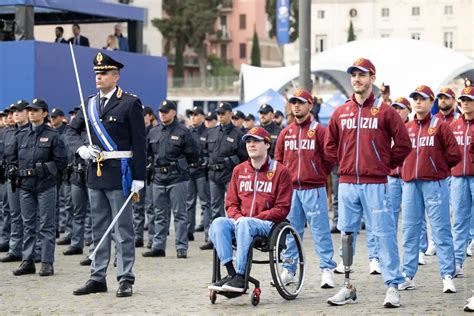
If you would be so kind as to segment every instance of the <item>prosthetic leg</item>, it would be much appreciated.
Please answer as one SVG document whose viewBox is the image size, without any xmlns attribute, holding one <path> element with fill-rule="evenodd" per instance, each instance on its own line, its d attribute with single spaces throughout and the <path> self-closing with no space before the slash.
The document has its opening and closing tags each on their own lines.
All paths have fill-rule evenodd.
<svg viewBox="0 0 474 316">
<path fill-rule="evenodd" d="M 345 273 L 344 287 L 335 295 L 327 300 L 328 304 L 338 306 L 348 304 L 352 304 L 357 303 L 356 289 L 354 285 L 350 284 L 350 269 L 352 265 L 353 261 L 353 237 L 352 232 L 347 232 L 342 234 L 342 252 L 343 262 Z"/>
</svg>

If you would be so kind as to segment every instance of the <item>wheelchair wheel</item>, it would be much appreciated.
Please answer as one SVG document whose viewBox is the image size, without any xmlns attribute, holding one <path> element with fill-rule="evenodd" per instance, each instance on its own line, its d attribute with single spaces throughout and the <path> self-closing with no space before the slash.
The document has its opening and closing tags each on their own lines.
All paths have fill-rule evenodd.
<svg viewBox="0 0 474 316">
<path fill-rule="evenodd" d="M 281 297 L 287 300 L 292 300 L 296 298 L 302 289 L 304 281 L 305 270 L 303 245 L 298 233 L 287 221 L 279 224 L 270 237 L 270 265 L 273 282 L 272 283 L 276 288 Z M 291 265 L 296 269 L 294 277 L 289 277 L 281 274 L 285 265 Z M 293 253 L 292 257 L 288 255 L 284 256 L 284 250 L 291 248 Z"/>
</svg>

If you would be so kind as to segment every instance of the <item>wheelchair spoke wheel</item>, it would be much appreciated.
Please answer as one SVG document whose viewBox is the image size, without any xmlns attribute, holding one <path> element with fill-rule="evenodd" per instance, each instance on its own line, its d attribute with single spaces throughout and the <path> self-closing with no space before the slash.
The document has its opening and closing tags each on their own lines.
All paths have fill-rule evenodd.
<svg viewBox="0 0 474 316">
<path fill-rule="evenodd" d="M 283 298 L 287 300 L 292 300 L 296 298 L 302 289 L 304 282 L 305 269 L 303 245 L 300 237 L 296 230 L 287 222 L 284 222 L 279 224 L 270 238 L 270 265 L 273 283 L 272 283 Z"/>
</svg>

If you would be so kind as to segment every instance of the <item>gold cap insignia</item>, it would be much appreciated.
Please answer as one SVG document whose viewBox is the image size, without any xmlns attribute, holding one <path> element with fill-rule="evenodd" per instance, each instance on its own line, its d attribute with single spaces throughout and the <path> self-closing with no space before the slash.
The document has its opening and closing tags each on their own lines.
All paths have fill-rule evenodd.
<svg viewBox="0 0 474 316">
<path fill-rule="evenodd" d="M 250 129 L 248 133 L 251 134 L 255 134 L 258 130 L 258 128 L 256 127 L 252 127 L 254 128 Z"/>
<path fill-rule="evenodd" d="M 103 57 L 101 53 L 99 52 L 96 57 L 97 64 L 100 65 L 101 65 L 102 60 L 103 62 Z"/>
<path fill-rule="evenodd" d="M 359 65 L 363 63 L 364 61 L 364 59 L 362 58 L 357 59 L 354 63 L 354 65 Z"/>
</svg>

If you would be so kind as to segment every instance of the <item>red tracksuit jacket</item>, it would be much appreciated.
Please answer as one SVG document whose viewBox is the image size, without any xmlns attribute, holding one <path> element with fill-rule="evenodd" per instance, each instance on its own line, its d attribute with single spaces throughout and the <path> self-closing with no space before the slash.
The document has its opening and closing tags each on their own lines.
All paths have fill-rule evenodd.
<svg viewBox="0 0 474 316">
<path fill-rule="evenodd" d="M 466 120 L 464 116 L 463 116 L 458 119 L 454 120 L 450 125 L 452 131 L 454 135 L 460 151 L 462 155 L 462 160 L 450 170 L 453 176 L 474 176 L 474 161 L 471 160 L 469 153 L 469 149 L 471 142 L 474 120 Z"/>
<path fill-rule="evenodd" d="M 450 124 L 455 120 L 456 120 L 461 117 L 461 113 L 460 115 L 456 110 L 456 107 L 454 107 L 453 111 L 446 115 L 444 115 L 440 112 L 439 112 L 434 115 L 442 120 L 442 121 L 447 123 Z"/>
<path fill-rule="evenodd" d="M 233 218 L 236 220 L 241 216 L 252 217 L 277 223 L 283 221 L 287 216 L 290 210 L 292 194 L 291 180 L 290 175 L 286 167 L 274 160 L 269 159 L 259 170 L 255 170 L 251 165 L 250 160 L 237 165 L 233 170 L 232 176 L 226 196 L 226 210 L 228 217 Z"/>
<path fill-rule="evenodd" d="M 279 134 L 275 150 L 275 159 L 285 165 L 288 169 L 290 173 L 294 189 L 302 190 L 307 189 L 311 189 L 325 186 L 328 172 L 330 172 L 335 163 L 325 159 L 324 154 L 324 146 L 325 128 L 320 124 L 315 121 L 311 121 L 310 116 L 309 118 L 300 124 L 295 121 L 288 126 Z"/>
<path fill-rule="evenodd" d="M 411 144 L 405 126 L 398 113 L 389 105 L 375 100 L 373 92 L 363 105 L 359 105 L 355 99 L 354 95 L 343 105 L 336 109 L 331 118 L 327 129 L 324 149 L 328 159 L 339 160 L 339 167 L 340 183 L 355 183 L 359 184 L 376 183 L 386 183 L 390 170 L 401 165 L 410 151 Z"/>
<path fill-rule="evenodd" d="M 444 179 L 448 176 L 450 169 L 461 161 L 462 157 L 454 136 L 448 124 L 435 116 L 429 115 L 421 121 L 416 118 L 406 124 L 409 136 L 412 143 L 412 150 L 404 162 L 402 172 L 402 177 L 405 182 L 416 180 L 425 180 L 432 181 Z"/>
</svg>

